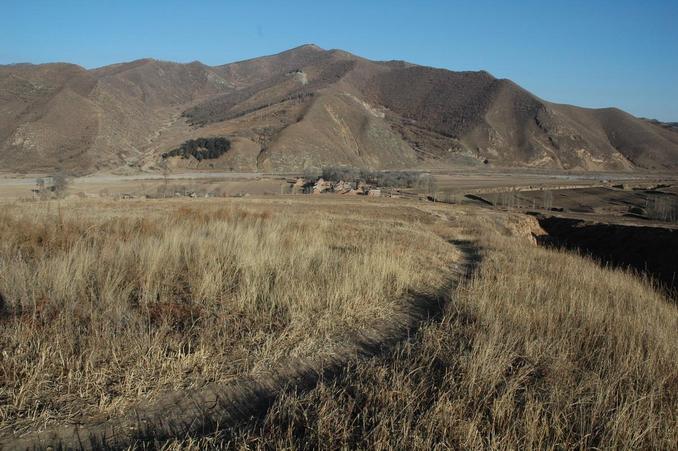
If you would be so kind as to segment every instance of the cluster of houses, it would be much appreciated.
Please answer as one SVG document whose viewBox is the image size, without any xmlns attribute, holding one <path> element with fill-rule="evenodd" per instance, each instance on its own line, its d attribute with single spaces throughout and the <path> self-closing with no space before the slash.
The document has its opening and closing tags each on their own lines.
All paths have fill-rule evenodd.
<svg viewBox="0 0 678 451">
<path fill-rule="evenodd" d="M 291 194 L 310 194 L 333 193 L 349 195 L 355 195 L 380 196 L 384 195 L 381 189 L 363 182 L 336 181 L 330 181 L 320 178 L 316 180 L 312 180 L 301 178 L 289 182 Z"/>
</svg>

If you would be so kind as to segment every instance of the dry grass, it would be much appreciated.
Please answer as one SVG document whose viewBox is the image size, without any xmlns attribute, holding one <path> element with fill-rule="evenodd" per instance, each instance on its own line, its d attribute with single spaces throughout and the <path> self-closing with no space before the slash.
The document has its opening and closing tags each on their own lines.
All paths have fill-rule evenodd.
<svg viewBox="0 0 678 451">
<path fill-rule="evenodd" d="M 278 202 L 233 200 L 170 201 L 71 201 L 59 203 L 20 203 L 3 205 L 0 217 L 0 350 L 0 434 L 38 429 L 55 421 L 75 421 L 122 411 L 134 403 L 153 399 L 167 391 L 199 387 L 211 381 L 222 382 L 260 370 L 290 356 L 305 356 L 329 353 L 365 325 L 391 314 L 406 295 L 440 287 L 455 256 L 453 247 L 429 230 L 434 221 L 430 216 L 408 207 L 376 208 L 364 202 L 343 209 L 344 213 L 331 212 L 333 207 L 306 200 Z"/>
<path fill-rule="evenodd" d="M 481 239 L 486 253 L 477 274 L 458 290 L 442 321 L 425 326 L 418 335 L 386 357 L 373 359 L 348 367 L 337 380 L 326 381 L 310 392 L 283 396 L 261 422 L 227 434 L 197 440 L 191 439 L 165 444 L 166 449 L 215 447 L 268 449 L 273 448 L 301 449 L 332 448 L 363 449 L 528 448 L 675 449 L 678 438 L 678 310 L 649 283 L 628 272 L 606 269 L 578 255 L 535 247 L 514 236 L 504 217 L 467 214 L 460 209 L 446 211 L 456 224 Z"/>
<path fill-rule="evenodd" d="M 6 205 L 0 218 L 0 292 L 5 300 L 0 335 L 0 418 L 3 430 L 34 428 L 54 420 L 121 411 L 132 403 L 157 397 L 166 390 L 188 388 L 257 371 L 290 356 L 329 353 L 347 337 L 376 318 L 388 317 L 407 294 L 442 287 L 448 267 L 458 258 L 448 239 L 472 239 L 483 245 L 483 259 L 476 273 L 458 289 L 440 321 L 432 322 L 388 354 L 355 363 L 309 392 L 286 394 L 258 421 L 207 438 L 182 438 L 158 445 L 167 448 L 289 449 L 600 448 L 674 449 L 678 439 L 678 309 L 648 282 L 631 273 L 603 268 L 579 255 L 537 247 L 528 240 L 534 224 L 519 216 L 447 205 L 371 200 L 351 201 L 307 196 L 303 198 L 105 203 L 77 202 L 60 211 L 42 204 Z"/>
</svg>

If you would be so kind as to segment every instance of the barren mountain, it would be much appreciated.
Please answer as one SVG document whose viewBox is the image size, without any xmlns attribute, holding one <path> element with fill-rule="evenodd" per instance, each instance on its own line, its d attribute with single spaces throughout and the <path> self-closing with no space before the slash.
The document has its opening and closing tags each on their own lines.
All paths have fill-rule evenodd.
<svg viewBox="0 0 678 451">
<path fill-rule="evenodd" d="M 285 171 L 330 165 L 349 165 L 374 168 L 423 168 L 468 165 L 513 166 L 595 170 L 669 169 L 678 167 L 678 128 L 674 125 L 637 118 L 617 109 L 588 109 L 546 102 L 508 80 L 497 79 L 486 72 L 454 72 L 394 61 L 376 63 L 339 50 L 324 50 L 310 44 L 271 56 L 213 67 L 198 63 L 180 64 L 147 59 L 90 70 L 68 64 L 0 66 L 0 168 L 4 171 L 52 171 L 58 168 L 81 175 L 103 169 L 176 167 L 252 171 Z M 218 152 L 211 148 L 193 150 L 191 154 L 172 152 L 190 139 L 210 147 L 215 140 L 197 138 L 226 138 L 230 144 Z"/>
</svg>

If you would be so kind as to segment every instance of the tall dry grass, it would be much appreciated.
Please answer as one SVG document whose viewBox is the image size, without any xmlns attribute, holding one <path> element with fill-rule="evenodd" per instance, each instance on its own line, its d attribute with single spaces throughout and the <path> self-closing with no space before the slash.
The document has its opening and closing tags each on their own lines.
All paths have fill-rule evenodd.
<svg viewBox="0 0 678 451">
<path fill-rule="evenodd" d="M 500 216 L 449 209 L 444 213 L 465 232 L 478 238 L 485 248 L 483 261 L 474 276 L 458 290 L 441 323 L 432 323 L 389 355 L 347 367 L 338 379 L 321 383 L 314 391 L 283 396 L 260 423 L 212 437 L 168 443 L 164 448 L 331 449 L 592 449 L 675 449 L 678 438 L 678 310 L 648 282 L 627 271 L 605 269 L 590 260 L 571 253 L 539 248 L 515 236 L 515 224 Z"/>
<path fill-rule="evenodd" d="M 408 293 L 442 285 L 445 267 L 452 259 L 446 242 L 416 223 L 403 221 L 401 211 L 384 209 L 374 215 L 347 208 L 343 214 L 331 213 L 310 206 L 217 200 L 137 202 L 81 201 L 54 203 L 3 204 L 0 225 L 0 434 L 39 429 L 50 423 L 80 421 L 121 411 L 133 404 L 150 400 L 169 390 L 191 389 L 213 381 L 223 382 L 262 369 L 288 357 L 329 353 L 366 324 L 388 316 Z"/>
</svg>

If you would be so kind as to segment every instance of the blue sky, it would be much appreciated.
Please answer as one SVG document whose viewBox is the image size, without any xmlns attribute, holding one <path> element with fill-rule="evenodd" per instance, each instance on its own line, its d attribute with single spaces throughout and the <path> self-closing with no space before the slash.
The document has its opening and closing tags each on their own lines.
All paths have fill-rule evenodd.
<svg viewBox="0 0 678 451">
<path fill-rule="evenodd" d="M 60 61 L 76 63 L 89 68 L 146 57 L 183 62 L 197 60 L 213 65 L 277 52 L 305 43 L 314 43 L 324 48 L 339 48 L 373 59 L 398 59 L 454 70 L 486 70 L 498 77 L 509 78 L 546 100 L 592 107 L 617 106 L 639 116 L 678 121 L 678 0 L 466 1 L 299 1 L 59 0 L 2 0 L 0 23 L 0 64 L 23 62 L 38 63 Z"/>
</svg>

